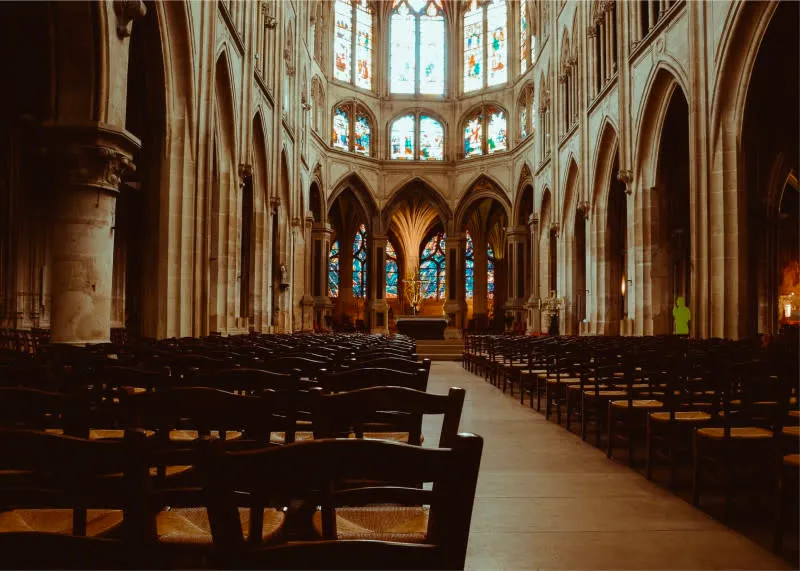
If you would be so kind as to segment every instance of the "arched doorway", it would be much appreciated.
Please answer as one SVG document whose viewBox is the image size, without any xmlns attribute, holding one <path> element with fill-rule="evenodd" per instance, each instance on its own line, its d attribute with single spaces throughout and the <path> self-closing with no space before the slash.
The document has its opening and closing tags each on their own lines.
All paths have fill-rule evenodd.
<svg viewBox="0 0 800 571">
<path fill-rule="evenodd" d="M 759 48 L 748 89 L 741 134 L 744 171 L 744 211 L 739 229 L 746 234 L 746 262 L 743 266 L 746 291 L 741 303 L 746 306 L 745 334 L 775 333 L 787 328 L 796 330 L 800 312 L 800 255 L 798 251 L 798 212 L 797 181 L 799 148 L 796 127 L 798 123 L 798 39 L 796 25 L 798 18 L 798 3 L 788 2 L 779 4 L 774 13 Z"/>
<path fill-rule="evenodd" d="M 650 199 L 652 243 L 651 250 L 651 277 L 653 334 L 673 334 L 674 328 L 672 310 L 682 298 L 690 310 L 694 309 L 691 292 L 692 273 L 691 260 L 691 233 L 689 126 L 689 107 L 682 90 L 676 83 L 673 88 L 663 122 L 659 145 L 658 163 L 654 187 L 647 192 L 651 193 Z"/>
</svg>

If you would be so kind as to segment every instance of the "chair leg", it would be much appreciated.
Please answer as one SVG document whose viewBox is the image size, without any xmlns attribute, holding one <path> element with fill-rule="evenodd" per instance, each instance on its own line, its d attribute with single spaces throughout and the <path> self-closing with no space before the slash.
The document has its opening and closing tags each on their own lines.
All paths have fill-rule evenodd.
<svg viewBox="0 0 800 571">
<path fill-rule="evenodd" d="M 546 420 L 549 420 L 552 411 L 551 390 L 550 388 L 551 384 L 546 381 L 545 388 L 545 416 Z"/>
<path fill-rule="evenodd" d="M 701 480 L 699 455 L 697 438 L 696 433 L 693 437 L 693 482 L 692 501 L 692 505 L 699 506 Z"/>
<path fill-rule="evenodd" d="M 571 425 L 571 403 L 572 399 L 570 397 L 570 391 L 568 386 L 566 389 L 566 428 L 569 432 Z"/>
<path fill-rule="evenodd" d="M 648 480 L 652 480 L 653 461 L 653 437 L 651 423 L 649 417 L 647 421 L 646 440 L 646 477 Z"/>
<path fill-rule="evenodd" d="M 612 458 L 613 446 L 613 432 L 614 420 L 610 402 L 609 403 L 609 408 L 607 418 L 607 439 L 606 454 L 608 458 Z"/>
</svg>

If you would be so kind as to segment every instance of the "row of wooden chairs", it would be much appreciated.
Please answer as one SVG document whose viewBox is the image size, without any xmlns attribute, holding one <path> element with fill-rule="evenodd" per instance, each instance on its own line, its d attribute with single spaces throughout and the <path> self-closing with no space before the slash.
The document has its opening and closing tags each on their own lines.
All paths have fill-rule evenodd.
<svg viewBox="0 0 800 571">
<path fill-rule="evenodd" d="M 503 390 L 518 391 L 521 404 L 528 396 L 530 406 L 541 410 L 544 399 L 544 415 L 571 430 L 573 421 L 580 421 L 580 435 L 586 440 L 590 429 L 594 429 L 594 442 L 612 456 L 617 445 L 626 446 L 628 463 L 635 466 L 637 449 L 644 443 L 646 458 L 645 474 L 652 479 L 655 466 L 665 462 L 669 470 L 669 485 L 677 486 L 680 469 L 688 464 L 692 470 L 692 498 L 695 504 L 711 489 L 722 489 L 728 516 L 736 490 L 762 480 L 761 490 L 791 493 L 781 480 L 796 481 L 798 443 L 797 372 L 797 346 L 791 343 L 764 347 L 756 341 L 692 340 L 675 336 L 642 338 L 579 337 L 526 337 L 476 336 L 466 340 L 463 365 Z M 778 501 L 779 521 L 785 521 L 785 508 L 792 504 Z M 782 532 L 776 531 L 775 545 L 779 545 Z"/>
</svg>

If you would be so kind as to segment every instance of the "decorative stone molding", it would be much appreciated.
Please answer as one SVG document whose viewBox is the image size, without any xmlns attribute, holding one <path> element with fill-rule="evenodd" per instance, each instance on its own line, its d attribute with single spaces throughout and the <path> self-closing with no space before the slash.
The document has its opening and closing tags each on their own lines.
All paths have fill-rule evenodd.
<svg viewBox="0 0 800 571">
<path fill-rule="evenodd" d="M 147 8 L 142 0 L 114 0 L 113 6 L 117 19 L 117 34 L 120 40 L 130 36 L 132 32 L 132 27 L 134 20 L 146 16 Z"/>
<path fill-rule="evenodd" d="M 286 74 L 290 76 L 295 76 L 294 53 L 294 46 L 292 26 L 292 22 L 288 22 L 286 28 L 286 37 L 283 55 L 286 66 Z"/>
<path fill-rule="evenodd" d="M 551 224 L 550 228 L 550 232 L 553 237 L 558 238 L 560 234 L 560 226 L 558 222 L 555 222 Z"/>
<path fill-rule="evenodd" d="M 45 151 L 51 158 L 55 174 L 56 185 L 69 188 L 84 187 L 92 187 L 116 194 L 124 178 L 136 170 L 132 158 L 134 150 L 140 147 L 140 141 L 126 131 L 122 131 L 106 125 L 100 124 L 89 126 L 54 125 L 47 127 L 48 140 Z"/>
<path fill-rule="evenodd" d="M 608 12 L 612 11 L 616 3 L 616 0 L 607 0 L 603 2 L 602 7 L 603 11 Z"/>
<path fill-rule="evenodd" d="M 528 220 L 529 224 L 538 225 L 539 223 L 539 217 L 538 213 L 533 213 L 529 216 Z"/>
<path fill-rule="evenodd" d="M 270 198 L 270 205 L 272 212 L 272 214 L 277 214 L 279 208 L 281 203 L 280 198 L 276 196 L 274 196 Z"/>
<path fill-rule="evenodd" d="M 595 26 L 589 26 L 587 30 L 587 37 L 591 38 L 595 38 L 597 35 L 597 30 Z"/>
<path fill-rule="evenodd" d="M 628 196 L 632 194 L 632 186 L 633 176 L 631 170 L 620 170 L 617 174 L 617 179 L 625 184 L 625 192 Z"/>
<path fill-rule="evenodd" d="M 240 188 L 243 188 L 248 181 L 252 179 L 253 173 L 253 166 L 250 164 L 240 163 L 238 167 L 239 182 Z"/>
<path fill-rule="evenodd" d="M 584 220 L 588 220 L 591 206 L 589 202 L 584 200 L 578 203 L 577 208 L 577 212 Z"/>
</svg>

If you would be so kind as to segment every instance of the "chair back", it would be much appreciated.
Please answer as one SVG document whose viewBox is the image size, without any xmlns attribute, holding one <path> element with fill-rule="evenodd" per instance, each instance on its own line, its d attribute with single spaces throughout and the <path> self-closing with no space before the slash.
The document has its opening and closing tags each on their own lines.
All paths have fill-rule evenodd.
<svg viewBox="0 0 800 571">
<path fill-rule="evenodd" d="M 412 373 L 383 368 L 363 368 L 322 375 L 318 381 L 321 388 L 327 392 L 335 392 L 348 391 L 377 386 L 397 386 L 409 388 L 425 392 L 427 388 L 427 374 L 423 369 Z"/>
<path fill-rule="evenodd" d="M 241 554 L 244 541 L 237 508 L 241 505 L 285 505 L 300 498 L 321 505 L 324 539 L 337 539 L 336 508 L 343 506 L 361 506 L 371 504 L 430 505 L 430 513 L 425 543 L 441 551 L 445 568 L 463 568 L 483 443 L 482 437 L 463 433 L 456 437 L 452 448 L 436 449 L 383 441 L 344 439 L 315 440 L 252 451 L 232 452 L 212 440 L 206 442 L 207 453 L 202 465 L 208 476 L 209 517 L 215 545 L 222 553 Z M 344 481 L 370 481 L 370 487 L 338 489 L 337 483 Z M 432 482 L 432 489 L 396 485 L 401 482 Z M 320 561 L 314 567 L 326 568 L 328 562 Z M 393 485 L 380 485 L 389 481 Z"/>
</svg>

